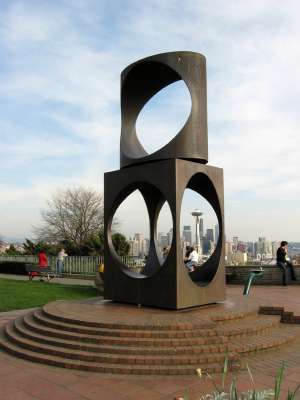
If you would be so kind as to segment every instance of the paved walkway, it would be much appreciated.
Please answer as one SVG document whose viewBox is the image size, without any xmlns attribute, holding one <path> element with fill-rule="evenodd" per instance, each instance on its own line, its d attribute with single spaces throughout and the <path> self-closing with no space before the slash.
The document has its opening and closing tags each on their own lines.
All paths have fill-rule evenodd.
<svg viewBox="0 0 300 400">
<path fill-rule="evenodd" d="M 8 355 L 0 350 L 0 400 L 120 400 L 171 400 L 183 395 L 187 389 L 190 400 L 200 399 L 201 394 L 212 392 L 214 387 L 210 378 L 184 377 L 128 377 L 69 370 L 46 366 L 21 360 Z M 283 348 L 256 354 L 248 359 L 254 378 L 256 388 L 269 388 L 274 387 L 274 379 L 275 373 L 283 360 L 287 361 L 288 368 L 286 370 L 281 399 L 286 398 L 288 388 L 295 389 L 300 382 L 300 339 Z M 291 287 L 287 289 L 282 287 L 258 287 L 251 288 L 250 295 L 263 304 L 271 304 L 284 306 L 287 311 L 291 310 L 300 315 L 300 292 L 298 287 Z M 240 372 L 238 376 L 238 386 L 240 390 L 247 390 L 252 388 L 251 380 L 246 372 Z M 13 319 L 29 310 L 18 311 L 0 314 L 0 326 Z M 242 286 L 228 286 L 228 292 L 233 295 L 242 291 Z M 216 380 L 220 383 L 221 377 L 217 375 Z M 300 393 L 296 398 L 300 400 Z"/>
<path fill-rule="evenodd" d="M 62 278 L 56 277 L 51 280 L 51 282 L 56 283 L 73 285 L 90 286 L 94 286 L 94 280 L 88 279 L 80 279 L 65 277 Z M 29 276 L 25 275 L 5 274 L 0 274 L 0 279 L 9 279 L 27 281 Z M 34 278 L 37 279 L 39 278 Z"/>
</svg>

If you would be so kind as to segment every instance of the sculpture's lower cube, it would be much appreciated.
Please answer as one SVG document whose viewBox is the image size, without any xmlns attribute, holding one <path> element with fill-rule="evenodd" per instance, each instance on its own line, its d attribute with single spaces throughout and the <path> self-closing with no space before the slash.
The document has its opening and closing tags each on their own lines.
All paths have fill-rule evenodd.
<svg viewBox="0 0 300 400">
<path fill-rule="evenodd" d="M 214 303 L 225 300 L 224 240 L 223 189 L 223 169 L 180 159 L 171 159 L 158 162 L 130 167 L 105 174 L 105 198 L 104 203 L 105 225 L 105 248 L 104 297 L 118 302 L 122 302 L 173 309 L 180 309 L 189 307 Z M 180 238 L 180 218 L 182 198 L 186 187 L 196 191 L 208 201 L 215 211 L 219 226 L 219 238 L 213 253 L 209 259 L 198 269 L 193 272 L 189 273 L 183 262 L 183 251 Z M 146 202 L 150 220 L 150 243 L 146 266 L 141 273 L 132 272 L 123 264 L 122 260 L 115 251 L 112 243 L 111 228 L 113 217 L 117 209 L 127 196 L 138 188 Z M 173 235 L 171 248 L 165 261 L 161 266 L 156 249 L 156 227 L 159 211 L 166 200 L 169 204 L 173 221 Z"/>
</svg>

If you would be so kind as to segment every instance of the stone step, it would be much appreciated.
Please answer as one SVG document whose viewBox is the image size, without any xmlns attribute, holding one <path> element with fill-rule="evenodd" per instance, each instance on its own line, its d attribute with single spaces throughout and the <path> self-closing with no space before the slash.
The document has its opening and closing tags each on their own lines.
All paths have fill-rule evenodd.
<svg viewBox="0 0 300 400">
<path fill-rule="evenodd" d="M 185 330 L 164 330 L 160 331 L 156 330 L 143 330 L 121 329 L 113 329 L 89 327 L 54 320 L 45 315 L 41 310 L 38 310 L 33 313 L 33 317 L 38 323 L 56 329 L 72 332 L 95 335 L 114 337 L 151 338 L 155 339 L 174 338 L 182 338 L 215 336 L 216 334 L 213 329 L 199 330 L 195 329 Z"/>
<path fill-rule="evenodd" d="M 8 336 L 15 341 L 19 341 L 20 345 L 30 349 L 37 348 L 36 351 L 61 354 L 71 358 L 78 358 L 83 350 L 83 357 L 86 361 L 90 356 L 90 359 L 95 359 L 95 354 L 102 354 L 98 358 L 104 362 L 104 359 L 118 357 L 120 362 L 130 363 L 130 357 L 126 357 L 122 359 L 122 356 L 130 356 L 135 359 L 140 363 L 145 363 L 144 358 L 151 356 L 155 357 L 148 363 L 154 363 L 161 359 L 161 363 L 172 362 L 161 358 L 166 356 L 179 357 L 177 363 L 180 365 L 183 359 L 187 357 L 190 363 L 201 363 L 219 359 L 224 359 L 224 355 L 228 352 L 233 353 L 247 353 L 279 346 L 288 342 L 299 336 L 299 329 L 292 329 L 282 326 L 272 330 L 272 335 L 264 335 L 238 339 L 226 346 L 220 346 L 216 345 L 212 346 L 189 347 L 157 348 L 128 348 L 120 346 L 116 346 L 102 347 L 102 345 L 94 346 L 87 345 L 74 341 L 61 341 L 61 339 L 53 342 L 52 339 L 42 335 L 30 337 L 30 335 L 26 336 L 28 332 L 25 327 L 25 335 L 23 335 L 24 330 L 20 329 L 20 320 L 15 322 L 15 335 L 11 326 L 7 326 L 8 332 Z M 219 355 L 223 354 L 223 357 L 216 357 L 215 352 Z M 68 352 L 69 356 L 64 353 Z M 65 351 L 60 350 L 65 348 Z"/>
<path fill-rule="evenodd" d="M 63 358 L 81 360 L 87 362 L 93 362 L 113 364 L 138 365 L 197 365 L 216 363 L 223 363 L 226 357 L 226 353 L 213 353 L 186 355 L 177 355 L 176 353 L 172 355 L 159 355 L 155 356 L 151 355 L 126 355 L 99 353 L 93 353 L 88 351 L 64 348 L 46 344 L 39 343 L 23 337 L 13 328 L 13 324 L 8 324 L 5 328 L 5 333 L 10 341 L 22 348 L 39 353 L 59 356 Z M 237 361 L 237 356 L 229 352 L 228 357 L 230 361 Z"/>
<path fill-rule="evenodd" d="M 151 375 L 196 375 L 196 368 L 201 367 L 202 372 L 211 373 L 218 373 L 222 371 L 223 366 L 219 364 L 202 365 L 196 366 L 190 365 L 182 366 L 174 365 L 170 366 L 166 365 L 130 365 L 108 364 L 93 362 L 87 362 L 76 360 L 72 360 L 57 356 L 46 354 L 37 353 L 27 349 L 21 348 L 10 341 L 2 335 L 0 335 L 0 347 L 7 351 L 9 353 L 20 358 L 53 366 L 81 370 L 117 374 Z M 236 364 L 233 364 L 232 369 L 237 368 Z"/>
<path fill-rule="evenodd" d="M 245 321 L 243 320 L 233 326 L 220 327 L 212 329 L 174 330 L 165 330 L 161 331 L 155 330 L 138 330 L 136 331 L 124 329 L 113 329 L 89 327 L 61 322 L 48 317 L 40 310 L 38 310 L 33 313 L 33 317 L 39 324 L 56 329 L 65 331 L 111 337 L 138 338 L 161 339 L 176 339 L 201 337 L 224 336 L 238 336 L 259 333 L 265 329 L 269 329 L 280 322 L 268 317 L 264 317 L 258 316 L 255 324 L 251 321 Z"/>
<path fill-rule="evenodd" d="M 216 329 L 219 336 L 225 336 L 229 337 L 233 336 L 237 338 L 250 335 L 259 335 L 266 331 L 274 328 L 279 326 L 280 322 L 279 318 L 260 318 L 258 315 L 256 319 L 244 320 L 229 324 L 231 325 L 225 324 L 223 326 Z"/>
<path fill-rule="evenodd" d="M 208 329 L 213 327 L 216 325 L 214 323 L 208 320 L 202 320 L 198 323 L 192 322 L 194 323 L 188 322 L 184 319 L 179 322 L 166 323 L 165 320 L 163 324 L 159 322 L 159 320 L 142 321 L 138 323 L 114 322 L 103 322 L 95 321 L 87 319 L 76 319 L 65 316 L 60 314 L 55 310 L 54 305 L 58 302 L 54 302 L 46 304 L 42 307 L 42 311 L 48 318 L 65 323 L 89 327 L 109 329 L 112 330 L 134 330 L 132 331 L 155 330 L 163 331 L 165 330 L 169 331 L 170 330 L 174 331 L 178 330 L 180 331 L 185 330 L 185 331 L 197 329 Z"/>
<path fill-rule="evenodd" d="M 215 314 L 211 316 L 211 320 L 215 322 L 224 324 L 225 323 L 229 323 L 238 321 L 247 318 L 252 317 L 256 317 L 257 313 L 257 308 L 252 306 L 253 307 L 246 308 L 239 312 L 231 312 L 215 313 Z"/>
<path fill-rule="evenodd" d="M 228 339 L 227 337 L 209 337 L 205 338 L 201 337 L 196 338 L 172 339 L 147 339 L 135 338 L 113 337 L 94 335 L 81 334 L 72 332 L 63 331 L 60 329 L 56 329 L 41 325 L 33 318 L 32 314 L 28 314 L 23 318 L 24 325 L 29 329 L 40 334 L 57 338 L 61 338 L 67 340 L 73 340 L 88 343 L 97 343 L 110 345 L 129 346 L 144 346 L 148 347 L 157 346 L 159 347 L 182 346 L 207 345 L 227 343 Z"/>
<path fill-rule="evenodd" d="M 300 336 L 300 329 L 291 329 L 291 327 L 286 327 L 280 324 L 278 327 L 271 330 L 269 334 L 253 336 L 252 338 L 242 338 L 236 339 L 228 345 L 228 350 L 231 352 L 235 352 L 239 354 L 248 353 L 259 351 L 266 349 L 270 349 L 276 347 L 278 347 L 295 339 Z"/>
<path fill-rule="evenodd" d="M 140 338 L 112 337 L 88 334 L 75 333 L 71 331 L 63 331 L 60 327 L 60 329 L 51 328 L 46 325 L 41 325 L 33 316 L 33 314 L 29 314 L 24 317 L 24 323 L 27 328 L 35 332 L 48 336 L 85 342 L 92 343 L 96 343 L 125 346 L 156 346 L 160 347 L 181 346 L 185 346 L 218 344 L 227 343 L 228 339 L 227 337 L 220 337 L 216 336 L 208 337 L 184 338 L 166 338 L 162 339 L 144 338 Z"/>
<path fill-rule="evenodd" d="M 25 338 L 41 343 L 48 344 L 64 348 L 77 349 L 98 353 L 119 354 L 151 355 L 198 354 L 220 352 L 224 353 L 228 350 L 228 346 L 225 344 L 212 344 L 193 346 L 152 347 L 130 347 L 114 345 L 104 345 L 100 342 L 98 345 L 81 342 L 69 339 L 64 339 L 46 336 L 43 334 L 39 334 L 27 328 L 24 324 L 22 318 L 21 318 L 14 321 L 14 327 L 19 334 Z"/>
</svg>

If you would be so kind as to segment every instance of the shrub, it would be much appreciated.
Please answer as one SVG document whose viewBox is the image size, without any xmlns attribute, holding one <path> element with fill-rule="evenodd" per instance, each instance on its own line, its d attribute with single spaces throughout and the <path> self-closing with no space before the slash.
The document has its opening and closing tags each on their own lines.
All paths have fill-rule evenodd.
<svg viewBox="0 0 300 400">
<path fill-rule="evenodd" d="M 209 393 L 201 396 L 198 400 L 279 400 L 280 397 L 281 387 L 284 377 L 285 363 L 283 362 L 281 367 L 277 373 L 275 379 L 274 389 L 270 389 L 260 390 L 255 389 L 255 385 L 253 377 L 251 371 L 247 365 L 248 372 L 254 389 L 249 390 L 245 392 L 239 392 L 237 388 L 237 380 L 234 376 L 229 386 L 228 390 L 226 390 L 225 385 L 225 381 L 228 370 L 228 360 L 226 357 L 223 369 L 222 379 L 222 383 L 219 387 L 216 382 L 214 378 L 208 374 L 206 374 L 212 381 L 214 385 L 215 389 L 213 393 Z M 295 400 L 297 394 L 300 388 L 300 384 L 292 391 L 288 390 L 286 400 Z M 177 400 L 190 400 L 187 391 L 183 397 L 178 397 Z M 196 370 L 199 377 L 202 378 L 201 368 Z"/>
<path fill-rule="evenodd" d="M 27 275 L 26 266 L 27 263 L 23 262 L 16 262 L 12 261 L 12 262 L 7 261 L 1 262 L 0 260 L 0 273 L 7 274 L 26 275 Z"/>
</svg>

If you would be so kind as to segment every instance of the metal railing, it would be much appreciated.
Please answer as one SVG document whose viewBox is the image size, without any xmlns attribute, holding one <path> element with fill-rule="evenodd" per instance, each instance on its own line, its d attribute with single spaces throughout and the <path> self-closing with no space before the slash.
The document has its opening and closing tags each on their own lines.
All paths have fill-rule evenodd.
<svg viewBox="0 0 300 400">
<path fill-rule="evenodd" d="M 100 264 L 104 262 L 104 256 L 69 256 L 64 259 L 63 273 L 67 275 L 76 275 L 91 276 L 95 276 L 97 270 Z M 32 255 L 4 255 L 0 255 L 0 262 L 21 262 L 37 264 L 38 262 L 38 256 Z M 123 264 L 133 271 L 139 272 L 144 265 L 143 259 L 137 259 L 130 256 L 121 257 Z M 56 270 L 57 256 L 48 256 L 49 265 L 54 272 Z"/>
</svg>

